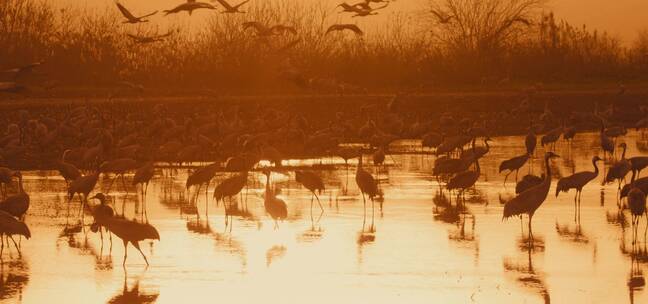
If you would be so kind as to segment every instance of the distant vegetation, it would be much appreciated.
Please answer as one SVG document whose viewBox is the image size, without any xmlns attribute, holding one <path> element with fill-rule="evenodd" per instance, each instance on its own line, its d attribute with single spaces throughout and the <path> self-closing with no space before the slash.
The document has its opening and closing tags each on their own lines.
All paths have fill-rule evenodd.
<svg viewBox="0 0 648 304">
<path fill-rule="evenodd" d="M 338 14 L 320 4 L 305 4 L 298 0 L 286 0 L 278 2 L 250 2 L 246 8 L 247 14 L 221 14 L 215 11 L 205 27 L 200 29 L 189 29 L 179 25 L 172 26 L 169 33 L 152 22 L 135 25 L 122 23 L 122 17 L 116 9 L 88 12 L 71 9 L 60 9 L 45 1 L 31 0 L 2 0 L 0 4 L 0 68 L 6 69 L 37 61 L 45 61 L 40 69 L 48 81 L 60 87 L 109 87 L 122 82 L 150 88 L 172 88 L 178 91 L 200 89 L 221 93 L 286 92 L 330 92 L 343 90 L 349 92 L 413 90 L 459 85 L 495 85 L 567 82 L 612 82 L 644 80 L 648 77 L 648 32 L 643 32 L 635 43 L 624 46 L 612 36 L 560 20 L 543 10 L 543 2 L 538 0 L 448 0 L 431 2 L 428 8 L 410 18 L 397 14 L 379 31 L 368 31 L 363 37 L 349 32 L 324 33 Z M 242 23 L 253 20 L 269 24 L 286 24 L 296 27 L 297 35 L 285 33 L 267 38 L 243 29 Z M 168 37 L 152 43 L 138 43 L 126 35 L 154 36 L 168 33 Z"/>
</svg>

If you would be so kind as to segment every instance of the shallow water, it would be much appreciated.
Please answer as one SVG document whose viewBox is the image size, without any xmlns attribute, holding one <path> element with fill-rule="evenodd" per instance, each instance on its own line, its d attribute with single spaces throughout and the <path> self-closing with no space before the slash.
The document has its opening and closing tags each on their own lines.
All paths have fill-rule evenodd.
<svg viewBox="0 0 648 304">
<path fill-rule="evenodd" d="M 501 198 L 510 197 L 515 189 L 513 181 L 503 188 L 503 175 L 496 173 L 500 160 L 524 153 L 523 139 L 519 137 L 495 138 L 490 152 L 481 163 L 483 175 L 475 190 L 466 195 L 468 213 L 463 215 L 434 205 L 439 202 L 437 181 L 431 176 L 434 157 L 427 155 L 398 154 L 389 159 L 387 168 L 365 167 L 382 180 L 381 187 L 385 194 L 383 211 L 376 203 L 375 234 L 362 234 L 363 204 L 354 181 L 355 160 L 350 164 L 348 186 L 345 167 L 341 159 L 323 159 L 324 164 L 335 164 L 334 170 L 321 170 L 328 189 L 320 196 L 325 210 L 320 220 L 316 202 L 313 223 L 310 217 L 310 193 L 294 181 L 294 176 L 272 174 L 272 181 L 288 205 L 289 219 L 274 229 L 274 223 L 263 211 L 264 175 L 256 173 L 250 177 L 247 204 L 254 217 L 235 219 L 231 233 L 225 230 L 222 204 L 218 207 L 209 194 L 209 217 L 205 216 L 205 193 L 197 195 L 198 217 L 191 207 L 192 195 L 184 190 L 187 170 L 159 169 L 145 199 L 148 221 L 160 231 L 161 241 L 145 242 L 141 247 L 151 263 L 147 269 L 137 250 L 130 246 L 126 267 L 122 268 L 123 244 L 116 238 L 111 248 L 107 237 L 102 244 L 99 234 L 78 227 L 76 216 L 66 217 L 65 182 L 53 172 L 25 172 L 25 186 L 31 197 L 31 208 L 26 220 L 34 237 L 22 241 L 22 256 L 18 256 L 13 246 L 2 255 L 0 299 L 10 302 L 35 303 L 61 302 L 72 303 L 130 303 L 198 301 L 317 303 L 339 302 L 410 303 L 462 303 L 485 302 L 533 303 L 558 302 L 619 303 L 648 301 L 641 279 L 648 256 L 642 232 L 647 221 L 641 220 L 639 243 L 632 245 L 629 213 L 619 220 L 615 185 L 601 186 L 601 176 L 583 190 L 580 225 L 574 222 L 573 192 L 555 197 L 552 193 L 533 218 L 533 228 L 536 241 L 532 249 L 526 247 L 518 219 L 502 220 Z M 591 168 L 591 157 L 597 153 L 598 133 L 578 134 L 573 144 L 559 143 L 555 151 L 563 157 L 553 162 L 563 176 Z M 142 219 L 144 206 L 135 188 L 128 187 L 128 194 L 117 181 L 110 192 L 116 210 L 130 218 Z M 647 145 L 638 134 L 632 132 L 623 139 L 629 144 L 628 156 L 640 155 Z M 532 167 L 536 175 L 542 171 L 537 158 Z M 71 211 L 76 215 L 80 201 L 74 200 Z M 101 188 L 106 191 L 108 180 L 102 179 Z M 414 142 L 401 142 L 400 146 L 412 146 Z M 524 166 L 520 177 L 530 170 Z M 367 222 L 371 221 L 370 203 Z M 319 164 L 320 160 L 304 161 Z"/>
</svg>

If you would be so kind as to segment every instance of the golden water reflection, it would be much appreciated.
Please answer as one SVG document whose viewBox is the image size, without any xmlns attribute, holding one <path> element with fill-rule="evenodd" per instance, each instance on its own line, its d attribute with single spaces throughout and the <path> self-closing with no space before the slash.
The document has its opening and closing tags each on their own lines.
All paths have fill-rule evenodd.
<svg viewBox="0 0 648 304">
<path fill-rule="evenodd" d="M 26 220 L 33 234 L 32 240 L 22 240 L 22 255 L 5 247 L 0 270 L 0 300 L 27 303 L 63 302 L 72 303 L 174 303 L 190 301 L 281 302 L 327 303 L 331 302 L 418 303 L 440 302 L 449 303 L 487 302 L 548 303 L 551 299 L 562 302 L 641 303 L 647 301 L 644 274 L 648 262 L 646 242 L 641 232 L 633 244 L 627 215 L 618 211 L 615 185 L 601 186 L 602 176 L 583 190 L 580 220 L 574 221 L 573 193 L 550 196 L 534 217 L 535 243 L 530 246 L 517 218 L 502 222 L 502 200 L 515 194 L 514 184 L 503 185 L 503 176 L 496 171 L 499 161 L 524 152 L 523 139 L 518 137 L 495 138 L 490 153 L 481 164 L 483 175 L 474 191 L 467 191 L 464 199 L 440 192 L 436 179 L 431 175 L 434 158 L 428 155 L 395 154 L 385 168 L 365 167 L 376 177 L 379 169 L 384 199 L 382 211 L 376 203 L 376 232 L 362 231 L 363 203 L 353 177 L 356 161 L 351 159 L 348 174 L 342 158 L 321 159 L 326 190 L 320 197 L 325 210 L 321 218 L 310 216 L 311 193 L 295 182 L 292 173 L 272 175 L 273 186 L 281 190 L 277 196 L 288 204 L 288 218 L 275 229 L 273 220 L 264 212 L 263 201 L 265 177 L 260 173 L 250 174 L 246 198 L 247 212 L 233 213 L 233 222 L 225 226 L 223 205 L 212 201 L 213 184 L 207 196 L 209 212 L 205 212 L 205 194 L 185 191 L 186 169 L 158 169 L 145 197 L 130 187 L 127 194 L 119 185 L 110 192 L 111 204 L 117 213 L 139 221 L 147 221 L 158 229 L 162 240 L 140 243 L 151 264 L 149 268 L 137 253 L 130 255 L 125 268 L 121 267 L 124 248 L 119 239 L 92 233 L 87 226 L 92 220 L 86 216 L 83 226 L 77 217 L 66 218 L 64 181 L 51 172 L 25 172 L 26 188 L 31 196 L 31 208 Z M 560 142 L 557 152 L 569 159 L 555 163 L 561 175 L 590 168 L 598 133 L 577 134 L 571 148 Z M 540 160 L 534 159 L 533 164 L 519 172 L 540 174 Z M 628 155 L 639 155 L 643 146 L 640 141 L 629 145 Z M 290 161 L 299 164 L 319 164 L 320 160 Z M 631 144 L 639 135 L 631 132 L 625 139 Z M 109 180 L 100 181 L 100 189 L 108 189 Z M 78 198 L 70 208 L 79 211 Z M 216 179 L 220 181 L 229 176 L 221 173 Z M 412 146 L 412 142 L 404 142 L 403 147 Z M 646 226 L 643 218 L 639 232 Z"/>
</svg>

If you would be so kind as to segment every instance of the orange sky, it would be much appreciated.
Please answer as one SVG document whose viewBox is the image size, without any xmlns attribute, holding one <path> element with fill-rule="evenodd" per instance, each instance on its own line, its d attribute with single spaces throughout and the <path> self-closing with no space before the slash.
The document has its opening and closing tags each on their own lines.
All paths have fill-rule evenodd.
<svg viewBox="0 0 648 304">
<path fill-rule="evenodd" d="M 558 16 L 563 17 L 575 25 L 585 24 L 589 27 L 604 30 L 623 39 L 625 43 L 631 42 L 640 29 L 648 29 L 648 0 L 548 0 L 548 8 L 554 10 Z M 171 7 L 183 0 L 157 0 L 153 1 L 131 0 L 120 0 L 133 11 L 159 10 Z M 411 12 L 420 11 L 429 0 L 398 0 L 393 2 L 389 10 L 385 10 L 386 15 L 398 11 Z M 49 0 L 61 3 L 74 3 L 91 7 L 99 7 L 107 5 L 113 5 L 113 0 Z M 329 2 L 332 9 L 336 4 L 344 0 L 302 0 L 300 1 Z M 251 4 L 257 1 L 269 1 L 267 0 L 251 0 Z M 381 18 L 373 18 L 373 20 L 384 20 L 385 16 Z M 229 0 L 234 4 L 240 0 Z M 357 2 L 354 0 L 347 0 L 347 2 Z M 186 15 L 179 18 L 187 18 Z M 196 19 L 201 17 L 193 17 Z"/>
</svg>

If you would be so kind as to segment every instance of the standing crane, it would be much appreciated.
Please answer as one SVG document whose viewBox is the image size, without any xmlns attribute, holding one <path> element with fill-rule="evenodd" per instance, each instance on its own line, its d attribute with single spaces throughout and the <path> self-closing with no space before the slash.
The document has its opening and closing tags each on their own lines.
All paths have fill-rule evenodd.
<svg viewBox="0 0 648 304">
<path fill-rule="evenodd" d="M 599 157 L 595 155 L 592 159 L 592 164 L 594 168 L 594 171 L 587 171 L 579 172 L 569 176 L 559 179 L 557 185 L 555 194 L 556 198 L 560 192 L 567 192 L 571 189 L 575 189 L 576 193 L 574 199 L 574 206 L 575 210 L 574 219 L 576 222 L 577 214 L 580 219 L 580 205 L 582 192 L 582 188 L 591 181 L 597 177 L 599 173 L 599 169 L 596 162 L 603 160 Z"/>
<path fill-rule="evenodd" d="M 233 197 L 240 193 L 247 183 L 248 172 L 243 170 L 240 174 L 230 177 L 221 182 L 214 190 L 213 197 L 217 203 L 222 200 L 226 211 L 225 222 L 227 226 L 229 222 L 227 218 L 232 216 L 227 213 L 232 204 L 231 201 Z M 224 198 L 229 197 L 229 203 L 225 204 Z M 241 198 L 241 202 L 243 201 Z"/>
<path fill-rule="evenodd" d="M 87 199 L 90 192 L 92 192 L 96 185 L 100 174 L 99 171 L 91 174 L 82 176 L 73 181 L 68 188 L 68 216 L 71 202 L 75 194 L 78 194 L 81 203 L 79 212 L 83 215 L 83 211 L 84 207 L 87 203 Z"/>
<path fill-rule="evenodd" d="M 19 180 L 19 191 L 17 194 L 9 196 L 5 200 L 0 202 L 0 210 L 4 211 L 21 220 L 23 220 L 26 213 L 29 208 L 30 202 L 30 198 L 28 194 L 24 191 L 22 174 L 18 171 L 16 171 L 15 176 L 17 176 Z"/>
<path fill-rule="evenodd" d="M 300 183 L 307 189 L 312 193 L 311 199 L 310 210 L 311 222 L 313 222 L 313 197 L 316 198 L 318 203 L 321 210 L 320 219 L 324 212 L 323 207 L 316 192 L 318 192 L 321 196 L 321 192 L 325 190 L 325 187 L 322 179 L 317 175 L 313 172 L 309 171 L 295 171 L 295 177 L 296 181 Z"/>
<path fill-rule="evenodd" d="M 510 171 L 505 175 L 504 185 L 506 185 L 506 181 L 509 175 L 515 170 L 515 178 L 517 182 L 518 176 L 518 172 L 521 167 L 529 160 L 530 154 L 524 154 L 501 162 L 499 168 L 499 173 L 504 172 L 502 171 L 506 170 Z"/>
<path fill-rule="evenodd" d="M 142 197 L 146 195 L 148 187 L 150 181 L 154 175 L 154 164 L 151 160 L 137 169 L 133 178 L 132 185 L 135 186 L 138 184 L 141 184 L 141 191 Z"/>
<path fill-rule="evenodd" d="M 31 237 L 30 230 L 24 222 L 18 220 L 10 214 L 4 211 L 0 211 L 0 239 L 2 246 L 0 250 L 0 255 L 1 257 L 4 247 L 4 237 L 7 236 L 7 238 L 12 240 L 18 252 L 20 253 L 20 250 L 17 244 L 13 238 L 13 235 L 19 235 L 23 236 L 28 239 Z"/>
<path fill-rule="evenodd" d="M 140 252 L 148 267 L 149 263 L 144 253 L 140 250 L 139 242 L 147 239 L 156 240 L 160 240 L 160 236 L 156 228 L 147 223 L 142 223 L 118 217 L 111 217 L 105 219 L 102 224 L 110 232 L 114 234 L 122 240 L 124 245 L 124 257 L 123 266 L 125 267 L 127 256 L 127 247 L 129 242 Z"/>
<path fill-rule="evenodd" d="M 621 183 L 625 178 L 627 174 L 632 170 L 632 166 L 629 160 L 625 158 L 627 146 L 624 142 L 619 145 L 623 150 L 622 155 L 620 160 L 613 164 L 609 169 L 607 173 L 605 178 L 604 183 L 611 183 L 617 180 L 618 182 L 618 190 L 622 189 L 621 188 Z"/>
<path fill-rule="evenodd" d="M 640 217 L 646 214 L 648 217 L 648 212 L 646 208 L 646 194 L 638 188 L 634 187 L 629 191 L 627 198 L 628 202 L 628 206 L 630 210 L 632 215 L 633 237 L 633 244 L 635 244 L 637 236 L 637 231 Z M 648 224 L 646 229 L 648 232 Z"/>
<path fill-rule="evenodd" d="M 5 198 L 7 194 L 6 185 L 11 184 L 13 180 L 13 177 L 17 177 L 19 173 L 21 172 L 12 170 L 6 167 L 0 167 L 0 183 L 2 187 L 2 193 Z"/>
<path fill-rule="evenodd" d="M 474 162 L 475 164 L 475 170 L 469 170 L 462 172 L 451 178 L 447 184 L 446 188 L 449 190 L 459 190 L 459 193 L 457 195 L 457 205 L 459 202 L 459 196 L 463 197 L 464 193 L 468 188 L 473 187 L 479 178 L 480 174 L 479 158 L 475 158 Z"/>
<path fill-rule="evenodd" d="M 104 224 L 105 221 L 113 217 L 115 213 L 113 209 L 108 205 L 107 201 L 107 197 L 102 193 L 98 193 L 89 199 L 96 199 L 100 201 L 100 204 L 94 207 L 92 211 L 94 222 L 91 226 L 91 231 L 95 232 L 99 231 L 100 232 L 102 243 L 103 241 L 103 233 L 101 229 L 103 228 L 107 229 Z M 110 234 L 110 241 L 112 247 L 112 238 Z"/>
<path fill-rule="evenodd" d="M 275 229 L 279 228 L 278 227 L 278 220 L 283 220 L 287 218 L 287 208 L 286 203 L 282 200 L 276 197 L 274 192 L 270 186 L 270 180 L 271 170 L 264 170 L 264 174 L 266 175 L 266 182 L 264 198 L 264 206 L 265 210 L 271 217 L 275 223 Z"/>
<path fill-rule="evenodd" d="M 212 163 L 214 164 L 207 165 L 198 169 L 188 176 L 186 183 L 186 188 L 189 189 L 193 186 L 198 185 L 198 188 L 196 192 L 196 200 L 200 192 L 202 185 L 206 185 L 205 195 L 206 199 L 206 204 L 208 204 L 208 191 L 209 185 L 214 177 L 219 167 L 219 163 Z"/>
<path fill-rule="evenodd" d="M 358 186 L 361 192 L 363 200 L 363 211 L 364 209 L 363 218 L 363 232 L 366 222 L 366 200 L 365 195 L 368 196 L 372 203 L 372 222 L 370 228 L 371 232 L 375 231 L 374 222 L 375 207 L 374 206 L 374 200 L 380 193 L 377 183 L 373 176 L 368 172 L 363 169 L 363 156 L 361 151 L 359 151 L 359 160 L 358 165 L 356 171 L 355 179 Z"/>
<path fill-rule="evenodd" d="M 546 199 L 551 185 L 551 167 L 549 163 L 551 159 L 557 158 L 559 156 L 552 152 L 546 152 L 544 157 L 545 165 L 545 176 L 542 183 L 519 194 L 516 197 L 505 203 L 503 214 L 503 220 L 513 216 L 520 216 L 526 213 L 529 217 L 529 221 L 528 225 L 529 233 L 529 239 L 533 241 L 532 224 L 532 217 Z"/>
<path fill-rule="evenodd" d="M 124 174 L 134 170 L 137 170 L 138 166 L 137 161 L 131 158 L 121 158 L 103 162 L 99 168 L 99 172 L 104 173 L 107 178 L 111 173 L 116 175 L 109 185 L 108 189 L 110 190 L 113 184 L 116 179 L 121 178 L 122 184 L 124 191 L 128 191 L 124 178 Z"/>
<path fill-rule="evenodd" d="M 63 154 L 61 160 L 56 162 L 56 167 L 60 174 L 64 179 L 68 188 L 70 182 L 76 179 L 81 176 L 79 169 L 73 164 L 65 161 L 67 154 L 71 152 L 71 150 L 66 150 Z"/>
</svg>

